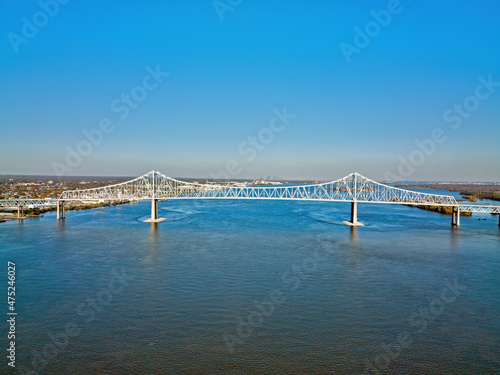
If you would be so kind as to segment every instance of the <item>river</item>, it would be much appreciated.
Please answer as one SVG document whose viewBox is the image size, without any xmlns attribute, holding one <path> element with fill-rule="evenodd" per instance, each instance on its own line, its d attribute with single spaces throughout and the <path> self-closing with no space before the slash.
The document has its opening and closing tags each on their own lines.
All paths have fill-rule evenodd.
<svg viewBox="0 0 500 375">
<path fill-rule="evenodd" d="M 168 219 L 158 224 L 143 224 L 150 213 L 149 201 L 66 213 L 66 220 L 58 224 L 53 213 L 19 223 L 15 221 L 0 224 L 0 251 L 5 277 L 2 287 L 7 295 L 7 261 L 16 263 L 16 348 L 15 363 L 18 370 L 35 369 L 39 374 L 363 374 L 494 374 L 500 370 L 500 233 L 497 216 L 481 214 L 461 218 L 461 228 L 451 228 L 451 217 L 411 207 L 382 204 L 358 204 L 358 220 L 366 226 L 352 229 L 341 222 L 349 219 L 349 203 L 287 201 L 203 200 L 174 200 L 160 203 L 160 216 Z M 2 344 L 8 350 L 7 325 L 4 321 Z M 0 373 L 9 371 L 5 355 Z M 7 314 L 7 297 L 0 308 Z"/>
</svg>

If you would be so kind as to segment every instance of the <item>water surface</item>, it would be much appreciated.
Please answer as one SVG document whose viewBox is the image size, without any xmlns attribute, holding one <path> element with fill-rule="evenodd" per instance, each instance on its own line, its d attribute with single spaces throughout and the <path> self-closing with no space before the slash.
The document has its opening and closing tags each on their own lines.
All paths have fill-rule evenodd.
<svg viewBox="0 0 500 375">
<path fill-rule="evenodd" d="M 481 214 L 461 218 L 461 229 L 451 229 L 451 217 L 411 207 L 380 204 L 359 204 L 357 217 L 366 227 L 353 229 L 341 223 L 349 218 L 349 203 L 317 202 L 220 200 L 173 200 L 160 204 L 160 215 L 168 220 L 158 224 L 143 224 L 151 209 L 148 202 L 67 213 L 66 221 L 57 225 L 54 212 L 22 223 L 12 222 L 0 224 L 0 252 L 5 274 L 8 259 L 17 263 L 17 364 L 44 374 L 222 374 L 305 373 L 359 374 L 367 370 L 390 374 L 491 374 L 500 372 L 500 304 L 499 300 L 500 234 L 497 215 Z M 69 325 L 74 336 L 65 336 Z"/>
</svg>

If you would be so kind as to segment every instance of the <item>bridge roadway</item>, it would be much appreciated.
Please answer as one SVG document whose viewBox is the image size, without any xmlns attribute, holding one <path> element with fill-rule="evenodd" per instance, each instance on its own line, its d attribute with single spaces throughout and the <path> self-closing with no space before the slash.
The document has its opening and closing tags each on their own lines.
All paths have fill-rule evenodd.
<svg viewBox="0 0 500 375">
<path fill-rule="evenodd" d="M 163 199 L 254 199 L 299 200 L 342 202 L 351 202 L 351 216 L 350 221 L 344 221 L 346 225 L 357 226 L 364 225 L 357 221 L 357 203 L 374 203 L 411 205 L 446 206 L 452 207 L 452 226 L 460 226 L 460 212 L 476 212 L 496 214 L 500 214 L 500 206 L 484 205 L 459 204 L 453 196 L 422 193 L 388 186 L 369 179 L 357 173 L 353 173 L 343 178 L 330 182 L 319 184 L 287 185 L 276 185 L 261 187 L 238 187 L 226 185 L 202 184 L 180 181 L 169 177 L 157 171 L 153 171 L 130 181 L 98 188 L 64 191 L 58 198 L 48 199 L 22 199 L 0 200 L 0 208 L 18 208 L 18 219 L 24 218 L 22 212 L 25 207 L 57 207 L 57 220 L 65 218 L 64 202 L 128 200 L 152 200 L 151 218 L 144 222 L 158 222 L 166 220 L 158 217 L 158 200 Z"/>
</svg>

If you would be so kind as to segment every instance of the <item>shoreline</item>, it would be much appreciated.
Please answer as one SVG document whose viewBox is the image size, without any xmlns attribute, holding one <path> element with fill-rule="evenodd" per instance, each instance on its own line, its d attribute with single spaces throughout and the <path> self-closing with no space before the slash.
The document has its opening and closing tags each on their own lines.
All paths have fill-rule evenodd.
<svg viewBox="0 0 500 375">
<path fill-rule="evenodd" d="M 54 206 L 50 207 L 25 209 L 22 217 L 20 219 L 17 215 L 17 210 L 8 210 L 0 212 L 0 223 L 15 220 L 22 220 L 32 218 L 36 218 L 43 217 L 43 214 L 57 210 L 58 209 Z M 77 204 L 65 206 L 65 211 L 76 211 L 93 209 L 119 205 L 130 203 L 132 202 L 128 200 L 122 201 L 115 201 L 106 203 L 88 204 Z"/>
<path fill-rule="evenodd" d="M 394 186 L 398 188 L 418 190 L 428 189 L 443 190 L 453 192 L 458 192 L 464 199 L 470 202 L 476 202 L 482 199 L 487 199 L 495 201 L 500 201 L 500 184 L 474 184 L 430 183 L 420 185 L 410 184 L 399 184 Z"/>
</svg>

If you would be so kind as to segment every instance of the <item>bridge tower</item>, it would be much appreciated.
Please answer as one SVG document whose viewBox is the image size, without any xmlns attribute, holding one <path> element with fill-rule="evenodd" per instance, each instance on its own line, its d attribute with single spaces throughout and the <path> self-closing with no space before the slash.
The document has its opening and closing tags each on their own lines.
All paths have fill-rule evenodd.
<svg viewBox="0 0 500 375">
<path fill-rule="evenodd" d="M 452 216 L 452 220 L 451 225 L 458 228 L 460 227 L 460 208 L 459 206 L 455 206 L 453 207 Z"/>
<path fill-rule="evenodd" d="M 65 218 L 65 212 L 64 201 L 60 200 L 57 200 L 57 221 L 62 220 L 60 219 L 64 220 Z"/>
<path fill-rule="evenodd" d="M 352 182 L 352 193 L 353 199 L 351 202 L 351 220 L 349 221 L 343 221 L 344 224 L 351 226 L 363 226 L 365 225 L 357 221 L 357 191 L 358 193 L 357 186 L 357 173 L 353 173 Z"/>
<path fill-rule="evenodd" d="M 24 206 L 20 205 L 18 207 L 18 214 L 17 219 L 23 221 L 25 217 L 24 216 Z"/>
<path fill-rule="evenodd" d="M 158 199 L 153 198 L 151 201 L 152 205 L 151 206 L 151 220 L 155 221 L 158 220 Z"/>
<path fill-rule="evenodd" d="M 158 203 L 159 199 L 155 197 L 157 196 L 156 191 L 157 186 L 156 185 L 156 181 L 157 175 L 159 175 L 158 171 L 154 170 L 152 174 L 152 180 L 150 183 L 152 193 L 151 206 L 151 218 L 143 221 L 145 222 L 156 223 L 166 220 L 166 218 L 159 218 L 158 209 Z"/>
</svg>

